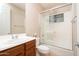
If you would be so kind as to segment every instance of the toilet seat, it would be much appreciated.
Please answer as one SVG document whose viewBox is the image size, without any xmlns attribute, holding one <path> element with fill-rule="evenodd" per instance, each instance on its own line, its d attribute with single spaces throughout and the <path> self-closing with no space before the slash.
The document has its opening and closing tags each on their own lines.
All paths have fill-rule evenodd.
<svg viewBox="0 0 79 59">
<path fill-rule="evenodd" d="M 39 52 L 44 53 L 48 53 L 49 52 L 49 48 L 47 46 L 43 45 L 39 45 L 37 48 Z"/>
</svg>

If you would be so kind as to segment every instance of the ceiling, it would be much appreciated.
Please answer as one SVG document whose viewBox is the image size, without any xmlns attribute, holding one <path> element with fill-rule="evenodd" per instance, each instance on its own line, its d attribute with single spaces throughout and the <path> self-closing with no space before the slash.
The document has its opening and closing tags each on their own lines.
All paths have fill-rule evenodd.
<svg viewBox="0 0 79 59">
<path fill-rule="evenodd" d="M 45 9 L 43 10 L 49 9 L 55 7 L 59 5 L 66 4 L 64 3 L 41 3 L 40 5 Z"/>
<path fill-rule="evenodd" d="M 55 7 L 59 5 L 65 4 L 67 3 L 39 3 L 43 8 L 45 10 Z M 12 5 L 14 5 L 24 10 L 25 10 L 25 3 L 12 3 Z"/>
</svg>

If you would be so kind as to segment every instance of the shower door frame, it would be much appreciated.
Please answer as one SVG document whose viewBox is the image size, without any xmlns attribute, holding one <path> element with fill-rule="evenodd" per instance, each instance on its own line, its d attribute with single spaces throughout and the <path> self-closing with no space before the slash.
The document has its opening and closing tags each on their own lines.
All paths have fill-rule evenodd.
<svg viewBox="0 0 79 59">
<path fill-rule="evenodd" d="M 72 10 L 73 10 L 73 18 L 71 22 L 72 23 L 72 51 L 73 51 L 73 55 L 77 55 L 77 51 L 75 47 L 76 41 L 77 40 L 77 37 L 76 38 L 74 38 L 74 30 L 73 29 L 74 27 L 73 27 L 74 25 L 75 24 L 76 27 L 77 27 L 77 25 L 76 22 L 78 21 L 76 20 L 76 12 L 75 12 L 75 9 L 76 7 L 75 7 L 75 3 L 72 3 L 72 4 L 67 4 L 62 6 L 59 6 L 55 8 L 60 8 L 64 6 L 67 6 L 67 5 L 72 5 Z M 54 9 L 54 8 L 51 8 L 51 9 L 44 11 L 40 13 L 41 14 L 50 11 L 50 10 Z M 65 50 L 69 50 L 70 52 L 71 50 L 68 49 L 65 49 L 66 48 L 58 47 L 58 46 L 54 46 L 59 48 L 65 49 Z M 42 32 L 40 37 L 43 36 L 44 36 Z M 77 32 L 77 28 L 75 28 Z M 78 33 L 76 32 L 76 33 Z M 41 17 L 41 16 L 40 16 Z M 41 21 L 40 22 L 41 22 Z M 42 38 L 41 39 L 42 39 Z M 53 46 L 53 45 L 52 45 Z"/>
</svg>

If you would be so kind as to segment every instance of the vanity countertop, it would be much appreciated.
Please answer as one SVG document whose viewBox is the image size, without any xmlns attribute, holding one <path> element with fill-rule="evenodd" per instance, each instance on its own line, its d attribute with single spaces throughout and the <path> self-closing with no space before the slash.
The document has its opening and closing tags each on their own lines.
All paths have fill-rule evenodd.
<svg viewBox="0 0 79 59">
<path fill-rule="evenodd" d="M 8 39 L 7 41 L 7 39 L 4 41 L 0 41 L 0 51 L 2 51 L 16 46 L 24 43 L 28 43 L 27 42 L 35 39 L 35 37 L 33 37 L 27 36 L 27 37 L 15 39 Z"/>
</svg>

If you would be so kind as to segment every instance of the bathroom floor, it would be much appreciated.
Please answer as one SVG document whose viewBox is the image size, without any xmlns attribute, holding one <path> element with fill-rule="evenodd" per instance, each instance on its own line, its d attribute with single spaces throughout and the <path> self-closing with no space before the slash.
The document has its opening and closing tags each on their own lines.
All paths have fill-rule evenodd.
<svg viewBox="0 0 79 59">
<path fill-rule="evenodd" d="M 40 56 L 37 50 L 36 52 L 36 56 Z"/>
</svg>

